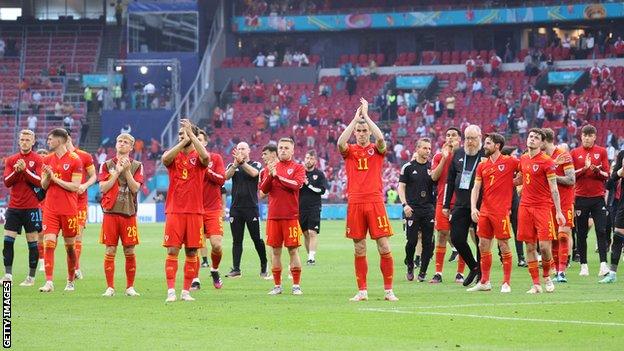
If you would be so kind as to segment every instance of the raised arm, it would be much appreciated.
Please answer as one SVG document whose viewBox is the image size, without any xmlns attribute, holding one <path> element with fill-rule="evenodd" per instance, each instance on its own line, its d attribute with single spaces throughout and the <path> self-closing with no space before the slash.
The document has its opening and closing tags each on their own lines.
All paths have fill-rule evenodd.
<svg viewBox="0 0 624 351">
<path fill-rule="evenodd" d="M 163 164 L 167 167 L 173 162 L 175 158 L 178 154 L 184 147 L 184 146 L 188 141 L 188 137 L 186 131 L 183 131 L 183 136 L 182 140 L 177 143 L 174 147 L 164 152 L 161 159 Z"/>
<path fill-rule="evenodd" d="M 434 182 L 438 181 L 441 175 L 444 168 L 444 166 L 448 160 L 450 153 L 452 150 L 452 145 L 448 144 L 445 144 L 442 150 L 440 159 L 436 166 L 432 169 L 431 173 L 431 177 Z"/>
<path fill-rule="evenodd" d="M 385 152 L 386 148 L 386 144 L 383 133 L 380 129 L 370 118 L 368 114 L 368 102 L 363 98 L 360 99 L 361 104 L 361 108 L 362 116 L 367 123 L 371 130 L 372 135 L 375 137 L 376 141 L 377 150 L 381 153 Z"/>
<path fill-rule="evenodd" d="M 348 146 L 348 141 L 353 132 L 355 128 L 357 121 L 361 114 L 361 106 L 357 109 L 353 118 L 347 127 L 343 131 L 340 135 L 338 139 L 337 144 L 338 148 L 341 153 L 347 150 Z"/>
</svg>

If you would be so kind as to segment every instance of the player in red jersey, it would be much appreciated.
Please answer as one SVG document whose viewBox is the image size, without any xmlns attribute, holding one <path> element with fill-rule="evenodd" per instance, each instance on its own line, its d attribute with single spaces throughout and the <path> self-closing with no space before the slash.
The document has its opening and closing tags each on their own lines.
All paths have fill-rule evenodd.
<svg viewBox="0 0 624 351">
<path fill-rule="evenodd" d="M 305 180 L 305 168 L 292 160 L 294 153 L 294 141 L 289 138 L 281 138 L 278 143 L 278 154 L 279 162 L 269 161 L 260 183 L 259 188 L 263 194 L 267 194 L 269 199 L 268 215 L 266 228 L 267 240 L 267 245 L 272 247 L 272 272 L 275 286 L 268 295 L 277 295 L 282 293 L 281 278 L 281 259 L 282 247 L 287 247 L 290 258 L 290 272 L 293 278 L 292 295 L 303 295 L 300 287 L 301 267 L 301 261 L 297 250 L 301 244 L 302 231 L 299 224 L 299 191 Z"/>
<path fill-rule="evenodd" d="M 443 204 L 445 195 L 446 183 L 449 168 L 453 155 L 454 150 L 460 147 L 461 141 L 461 131 L 455 127 L 449 127 L 446 132 L 446 141 L 441 151 L 433 157 L 431 169 L 431 176 L 433 181 L 437 181 L 437 196 L 435 214 L 435 228 L 438 232 L 435 253 L 435 262 L 436 272 L 429 283 L 441 283 L 447 242 L 449 243 L 450 225 L 449 218 L 443 214 Z M 466 265 L 460 255 L 458 262 L 458 266 L 455 281 L 460 283 L 463 282 L 463 272 Z M 459 256 L 454 248 L 451 257 L 451 261 Z M 451 208 L 455 202 L 451 201 Z"/>
<path fill-rule="evenodd" d="M 473 287 L 466 291 L 491 291 L 490 275 L 492 260 L 492 240 L 496 237 L 501 254 L 503 266 L 503 283 L 501 287 L 501 293 L 511 293 L 510 281 L 512 265 L 512 254 L 508 241 L 511 237 L 510 209 L 511 211 L 513 193 L 515 190 L 514 177 L 518 168 L 519 161 L 511 156 L 501 155 L 501 150 L 504 146 L 505 139 L 502 135 L 495 133 L 486 135 L 483 147 L 486 160 L 477 165 L 475 182 L 471 194 L 471 218 L 477 225 L 477 234 L 479 238 L 481 280 Z M 477 208 L 477 202 L 481 194 L 481 207 Z"/>
<path fill-rule="evenodd" d="M 381 131 L 368 115 L 368 102 L 362 98 L 361 105 L 357 110 L 353 119 L 340 136 L 337 143 L 340 152 L 345 160 L 345 164 L 347 179 L 347 196 L 348 200 L 346 228 L 346 236 L 354 241 L 355 261 L 355 273 L 359 291 L 350 301 L 363 301 L 368 299 L 366 278 L 368 269 L 368 265 L 366 257 L 366 234 L 369 233 L 372 239 L 376 241 L 378 251 L 381 257 L 380 264 L 384 283 L 385 299 L 389 301 L 398 301 L 393 291 L 393 260 L 388 236 L 394 235 L 386 212 L 382 190 L 382 169 L 387 146 Z M 352 133 L 356 140 L 356 144 L 347 144 Z M 375 138 L 375 144 L 371 143 L 370 138 L 372 134 Z"/>
<path fill-rule="evenodd" d="M 529 131 L 527 139 L 528 152 L 520 158 L 519 170 L 521 173 L 515 182 L 523 185 L 518 214 L 518 239 L 526 243 L 527 251 L 528 269 L 534 285 L 526 292 L 530 294 L 542 293 L 542 288 L 540 283 L 537 256 L 537 248 L 538 242 L 541 253 L 543 274 L 546 292 L 553 292 L 555 287 L 549 275 L 552 261 L 551 241 L 555 238 L 554 225 L 552 216 L 551 207 L 555 206 L 556 220 L 560 226 L 565 225 L 565 218 L 561 211 L 560 198 L 558 190 L 554 163 L 552 159 L 541 150 L 545 137 L 544 132 L 540 129 L 534 128 Z"/>
<path fill-rule="evenodd" d="M 3 253 L 5 270 L 3 281 L 12 281 L 12 269 L 14 253 L 14 243 L 17 235 L 21 234 L 22 226 L 25 232 L 28 248 L 29 275 L 19 286 L 33 286 L 39 257 L 39 252 L 37 246 L 38 234 L 41 230 L 41 213 L 38 207 L 39 203 L 38 194 L 41 190 L 41 175 L 42 158 L 32 150 L 35 140 L 35 133 L 30 130 L 22 130 L 19 134 L 19 152 L 5 158 L 4 181 L 4 186 L 10 190 L 10 199 L 5 216 Z"/>
<path fill-rule="evenodd" d="M 556 270 L 555 282 L 568 282 L 565 274 L 567 266 L 569 251 L 572 245 L 571 235 L 574 224 L 574 195 L 575 173 L 574 167 L 570 154 L 560 147 L 555 146 L 554 142 L 555 138 L 555 134 L 553 130 L 548 127 L 543 129 L 545 135 L 544 152 L 552 158 L 556 165 L 557 184 L 560 196 L 561 210 L 566 220 L 564 225 L 560 226 L 555 222 L 555 227 L 557 235 L 556 239 L 552 243 L 552 249 L 554 265 L 550 268 Z M 553 206 L 552 211 L 554 216 L 555 210 Z"/>
<path fill-rule="evenodd" d="M 222 255 L 223 221 L 223 205 L 221 193 L 221 189 L 225 181 L 225 167 L 222 157 L 216 153 L 210 153 L 210 162 L 206 171 L 204 179 L 203 202 L 204 206 L 203 223 L 203 229 L 205 238 L 209 240 L 211 247 L 211 264 L 210 271 L 213 282 L 213 286 L 217 289 L 222 288 L 222 281 L 218 270 Z M 191 285 L 191 290 L 196 290 L 200 289 L 199 271 L 199 260 L 197 260 L 196 275 Z M 198 138 L 203 146 L 206 147 L 208 143 L 208 134 L 204 131 L 200 129 Z M 203 257 L 207 257 L 207 249 L 205 246 L 199 249 Z"/>
<path fill-rule="evenodd" d="M 68 131 L 69 139 L 68 137 L 67 147 L 70 152 L 76 153 L 79 157 L 83 165 L 83 173 L 82 182 L 77 192 L 78 196 L 78 234 L 75 239 L 76 265 L 76 271 L 75 273 L 76 279 L 83 279 L 83 274 L 80 268 L 80 259 L 82 248 L 82 238 L 83 232 L 86 227 L 88 203 L 88 196 L 87 189 L 96 182 L 97 176 L 92 155 L 74 146 L 72 140 L 71 134 Z"/>
<path fill-rule="evenodd" d="M 184 282 L 180 297 L 182 301 L 194 301 L 189 292 L 192 280 L 196 276 L 197 262 L 197 249 L 203 247 L 203 193 L 205 172 L 210 161 L 210 155 L 198 139 L 199 129 L 191 124 L 187 119 L 182 119 L 179 132 L 179 142 L 172 148 L 164 153 L 162 157 L 163 164 L 167 167 L 169 175 L 169 187 L 165 207 L 166 219 L 163 246 L 167 248 L 168 255 L 165 262 L 165 270 L 168 289 L 166 302 L 176 302 L 175 282 L 178 266 L 178 255 L 181 247 L 185 246 Z"/>
<path fill-rule="evenodd" d="M 104 214 L 100 237 L 100 243 L 106 245 L 104 264 L 107 288 L 102 296 L 109 297 L 115 295 L 114 284 L 115 258 L 118 243 L 121 239 L 125 258 L 126 286 L 125 295 L 130 296 L 139 296 L 134 287 L 134 280 L 136 272 L 136 261 L 134 249 L 139 243 L 139 235 L 137 227 L 137 194 L 144 180 L 143 165 L 138 161 L 130 159 L 129 154 L 133 150 L 135 138 L 127 133 L 121 133 L 116 140 L 116 156 L 100 165 L 99 176 L 99 186 L 103 195 L 101 202 Z"/>
<path fill-rule="evenodd" d="M 42 176 L 41 182 L 42 188 L 46 190 L 46 199 L 43 210 L 43 222 L 42 229 L 44 244 L 44 252 L 46 283 L 39 290 L 43 292 L 52 292 L 54 288 L 53 282 L 54 260 L 54 254 L 57 242 L 57 236 L 61 230 L 63 234 L 67 254 L 68 280 L 64 291 L 74 291 L 75 265 L 76 258 L 74 249 L 75 237 L 78 233 L 77 204 L 77 193 L 82 177 L 82 164 L 78 155 L 67 150 L 66 143 L 68 139 L 68 134 L 66 130 L 61 128 L 56 128 L 49 133 L 47 142 L 51 153 L 43 159 Z"/>
<path fill-rule="evenodd" d="M 610 172 L 610 168 L 606 149 L 595 144 L 597 131 L 593 125 L 585 125 L 581 131 L 581 137 L 582 145 L 570 151 L 576 174 L 575 197 L 576 223 L 577 227 L 576 233 L 577 237 L 576 243 L 581 265 L 580 276 L 590 275 L 587 263 L 587 237 L 589 229 L 589 217 L 591 216 L 595 225 L 600 262 L 599 277 L 609 273 L 609 268 L 607 264 L 607 254 L 610 238 L 610 234 L 606 232 L 607 212 L 604 196 L 606 191 L 605 184 Z"/>
</svg>

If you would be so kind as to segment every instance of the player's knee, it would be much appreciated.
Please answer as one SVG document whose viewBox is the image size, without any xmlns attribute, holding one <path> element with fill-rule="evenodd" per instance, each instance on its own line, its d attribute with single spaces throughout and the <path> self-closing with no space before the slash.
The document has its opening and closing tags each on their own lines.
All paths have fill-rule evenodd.
<svg viewBox="0 0 624 351">
<path fill-rule="evenodd" d="M 197 255 L 197 249 L 195 248 L 185 248 L 185 255 L 188 257 L 192 257 Z"/>
<path fill-rule="evenodd" d="M 124 246 L 123 251 L 125 256 L 126 255 L 133 255 L 134 253 L 134 246 Z"/>
<path fill-rule="evenodd" d="M 168 247 L 167 250 L 168 255 L 178 256 L 177 255 L 179 254 L 180 248 L 176 247 Z"/>
<path fill-rule="evenodd" d="M 107 246 L 105 250 L 106 254 L 109 255 L 115 256 L 116 252 L 116 246 Z"/>
</svg>

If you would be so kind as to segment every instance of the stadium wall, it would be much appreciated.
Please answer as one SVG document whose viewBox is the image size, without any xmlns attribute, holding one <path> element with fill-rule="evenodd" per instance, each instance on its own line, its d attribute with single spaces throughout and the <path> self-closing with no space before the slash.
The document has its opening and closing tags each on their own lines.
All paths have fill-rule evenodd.
<svg viewBox="0 0 624 351">
<path fill-rule="evenodd" d="M 103 111 L 102 116 L 102 126 L 101 141 L 103 144 L 106 140 L 113 141 L 120 132 L 120 129 L 128 123 L 132 129 L 132 134 L 135 138 L 144 140 L 147 143 L 153 137 L 158 139 L 162 131 L 165 127 L 171 117 L 172 111 L 162 109 L 158 110 L 144 110 L 122 111 L 118 110 L 112 111 Z"/>
</svg>

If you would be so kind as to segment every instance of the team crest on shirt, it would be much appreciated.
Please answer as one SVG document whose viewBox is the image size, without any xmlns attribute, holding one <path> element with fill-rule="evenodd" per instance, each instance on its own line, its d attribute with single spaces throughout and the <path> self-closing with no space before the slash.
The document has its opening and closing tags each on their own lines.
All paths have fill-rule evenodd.
<svg viewBox="0 0 624 351">
<path fill-rule="evenodd" d="M 368 154 L 372 156 L 374 154 L 374 150 L 372 148 L 367 150 Z"/>
<path fill-rule="evenodd" d="M 32 167 L 30 168 L 34 167 L 35 162 L 33 161 L 29 161 L 29 167 Z"/>
<path fill-rule="evenodd" d="M 505 167 L 505 165 L 498 165 L 499 172 L 500 170 L 501 172 L 504 171 Z"/>
<path fill-rule="evenodd" d="M 66 172 L 68 170 L 70 165 L 68 164 L 63 164 L 63 168 Z"/>
<path fill-rule="evenodd" d="M 581 210 L 576 210 L 576 216 L 580 216 L 581 214 Z"/>
<path fill-rule="evenodd" d="M 230 223 L 233 223 L 234 219 L 233 217 L 230 217 L 229 220 Z"/>
<path fill-rule="evenodd" d="M 407 223 L 410 228 L 413 224 L 413 220 L 408 220 Z"/>
<path fill-rule="evenodd" d="M 189 159 L 189 161 L 194 167 L 196 164 L 196 158 L 193 158 Z"/>
<path fill-rule="evenodd" d="M 212 168 L 213 164 L 212 160 L 210 163 L 209 161 L 208 168 Z"/>
<path fill-rule="evenodd" d="M 531 166 L 533 167 L 532 168 L 534 172 L 537 172 L 539 169 L 539 165 L 535 164 Z"/>
<path fill-rule="evenodd" d="M 292 169 L 288 169 L 287 172 L 288 175 L 293 175 L 291 174 L 295 171 Z"/>
<path fill-rule="evenodd" d="M 318 179 L 318 175 L 314 175 L 312 176 L 313 180 L 317 180 Z"/>
<path fill-rule="evenodd" d="M 593 154 L 595 159 L 598 160 L 600 156 L 598 153 L 594 153 L 596 154 Z"/>
</svg>

